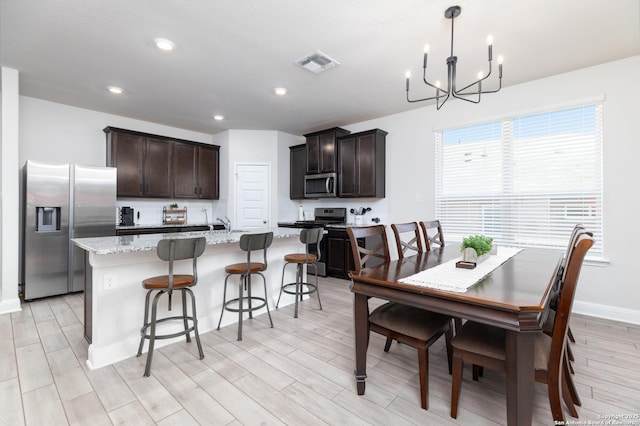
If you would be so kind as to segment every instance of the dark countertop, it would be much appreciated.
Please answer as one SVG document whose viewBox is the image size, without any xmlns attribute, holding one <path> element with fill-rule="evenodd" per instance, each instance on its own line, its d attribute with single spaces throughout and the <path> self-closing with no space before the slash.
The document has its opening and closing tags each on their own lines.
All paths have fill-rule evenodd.
<svg viewBox="0 0 640 426">
<path fill-rule="evenodd" d="M 138 224 L 130 226 L 116 225 L 116 230 L 132 230 L 141 229 L 170 228 L 185 227 L 206 226 L 210 226 L 210 224 L 202 223 L 187 223 L 179 224 L 175 223 L 169 224 L 155 223 L 157 224 Z M 225 228 L 222 224 L 213 224 L 214 230 L 220 230 Z"/>
</svg>

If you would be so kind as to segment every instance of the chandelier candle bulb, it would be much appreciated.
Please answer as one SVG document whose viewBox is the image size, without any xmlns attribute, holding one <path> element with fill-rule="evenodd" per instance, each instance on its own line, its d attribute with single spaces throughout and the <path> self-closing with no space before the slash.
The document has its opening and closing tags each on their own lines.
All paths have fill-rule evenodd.
<svg viewBox="0 0 640 426">
<path fill-rule="evenodd" d="M 425 44 L 424 50 L 423 63 L 423 68 L 426 69 L 427 65 L 427 58 L 430 47 L 429 44 Z"/>
</svg>

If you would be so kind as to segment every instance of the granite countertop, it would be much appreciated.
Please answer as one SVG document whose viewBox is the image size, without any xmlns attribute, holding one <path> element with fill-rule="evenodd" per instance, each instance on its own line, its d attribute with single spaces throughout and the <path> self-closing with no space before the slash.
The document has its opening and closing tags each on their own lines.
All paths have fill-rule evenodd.
<svg viewBox="0 0 640 426">
<path fill-rule="evenodd" d="M 79 247 L 87 251 L 100 255 L 147 251 L 155 250 L 158 242 L 162 239 L 185 238 L 204 236 L 207 241 L 207 245 L 234 243 L 238 243 L 242 234 L 247 233 L 255 233 L 271 231 L 274 233 L 274 239 L 294 237 L 298 237 L 301 229 L 281 228 L 274 227 L 266 230 L 246 231 L 235 231 L 227 232 L 226 230 L 216 231 L 207 231 L 187 232 L 163 234 L 151 234 L 120 236 L 95 237 L 87 238 L 75 238 L 71 240 Z"/>
</svg>

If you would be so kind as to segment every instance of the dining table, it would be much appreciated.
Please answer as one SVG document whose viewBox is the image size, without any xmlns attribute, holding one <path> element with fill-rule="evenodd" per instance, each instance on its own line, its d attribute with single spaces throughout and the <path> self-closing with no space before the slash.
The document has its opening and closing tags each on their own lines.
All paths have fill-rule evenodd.
<svg viewBox="0 0 640 426">
<path fill-rule="evenodd" d="M 451 291 L 400 282 L 418 273 L 448 262 L 454 262 L 461 256 L 459 244 L 450 244 L 427 252 L 351 272 L 351 290 L 354 296 L 355 348 L 356 367 L 355 374 L 358 395 L 365 394 L 366 364 L 367 347 L 369 339 L 368 304 L 371 297 L 399 303 L 506 329 L 506 379 L 507 425 L 530 425 L 532 421 L 535 374 L 534 369 L 534 336 L 542 331 L 541 322 L 553 282 L 553 272 L 563 253 L 549 249 L 525 248 L 498 266 L 465 291 Z"/>
</svg>

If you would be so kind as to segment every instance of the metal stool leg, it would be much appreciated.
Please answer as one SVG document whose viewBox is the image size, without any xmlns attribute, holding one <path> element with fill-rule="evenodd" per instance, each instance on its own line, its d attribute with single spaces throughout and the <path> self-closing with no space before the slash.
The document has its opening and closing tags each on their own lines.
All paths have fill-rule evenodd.
<svg viewBox="0 0 640 426">
<path fill-rule="evenodd" d="M 183 296 L 185 299 L 187 293 L 190 295 L 192 303 L 192 318 L 193 324 L 194 334 L 198 349 L 199 353 L 200 359 L 204 359 L 204 355 L 199 335 L 197 324 L 196 304 L 195 299 L 193 292 L 190 289 L 186 288 L 183 291 Z"/>
<path fill-rule="evenodd" d="M 223 293 L 223 300 L 221 314 L 219 320 L 218 327 L 217 325 L 217 330 L 220 330 L 220 327 L 223 315 L 226 308 L 226 301 L 227 283 L 230 275 L 226 275 L 228 276 L 225 279 Z"/>
<path fill-rule="evenodd" d="M 322 310 L 322 306 L 319 292 L 318 275 L 318 270 L 317 263 L 311 263 L 313 264 L 308 264 L 307 268 L 309 268 L 309 266 L 313 266 L 315 270 L 315 292 L 316 292 L 319 305 L 319 309 Z M 308 269 L 307 271 L 307 278 L 308 276 Z"/>
<path fill-rule="evenodd" d="M 276 305 L 276 309 L 278 309 L 279 303 L 280 300 L 284 289 L 284 278 L 286 267 L 291 263 L 289 262 L 285 262 L 285 263 L 282 270 L 281 285 L 279 296 Z"/>
<path fill-rule="evenodd" d="M 191 342 L 190 334 L 188 331 L 189 328 L 187 312 L 186 299 L 185 289 L 181 289 L 182 303 L 182 312 L 184 328 L 186 333 L 186 342 L 189 343 Z"/>
<path fill-rule="evenodd" d="M 302 264 L 298 263 L 296 266 L 296 271 L 295 294 L 295 299 L 294 318 L 298 318 L 298 314 L 299 300 L 302 301 Z"/>
<path fill-rule="evenodd" d="M 145 306 L 143 322 L 143 326 L 141 329 L 141 337 L 138 351 L 136 356 L 138 357 L 141 356 L 144 342 L 145 338 L 146 329 L 148 324 L 149 305 L 150 295 L 153 290 L 148 290 L 145 299 Z"/>
<path fill-rule="evenodd" d="M 265 305 L 269 319 L 270 323 L 270 327 L 272 328 L 274 327 L 268 304 L 267 293 L 266 283 L 266 279 L 263 274 L 258 272 L 257 274 L 261 276 L 263 279 L 264 295 Z"/>
<path fill-rule="evenodd" d="M 155 343 L 157 311 L 157 304 L 160 297 L 164 292 L 160 291 L 154 297 L 152 307 L 150 327 L 149 343 L 149 347 L 145 369 L 143 376 L 147 378 L 150 374 L 151 364 L 152 364 L 153 352 Z"/>
<path fill-rule="evenodd" d="M 247 273 L 245 277 L 245 287 L 247 291 L 248 311 L 250 320 L 251 319 L 253 319 L 253 313 L 252 315 L 253 310 L 252 301 L 252 284 L 251 273 Z"/>
<path fill-rule="evenodd" d="M 238 302 L 239 303 L 238 310 L 239 319 L 238 320 L 238 336 L 237 340 L 240 341 L 242 340 L 242 331 L 243 309 L 243 298 L 244 294 L 243 289 L 243 284 L 246 284 L 246 276 L 242 275 L 240 279 L 239 289 Z"/>
</svg>

